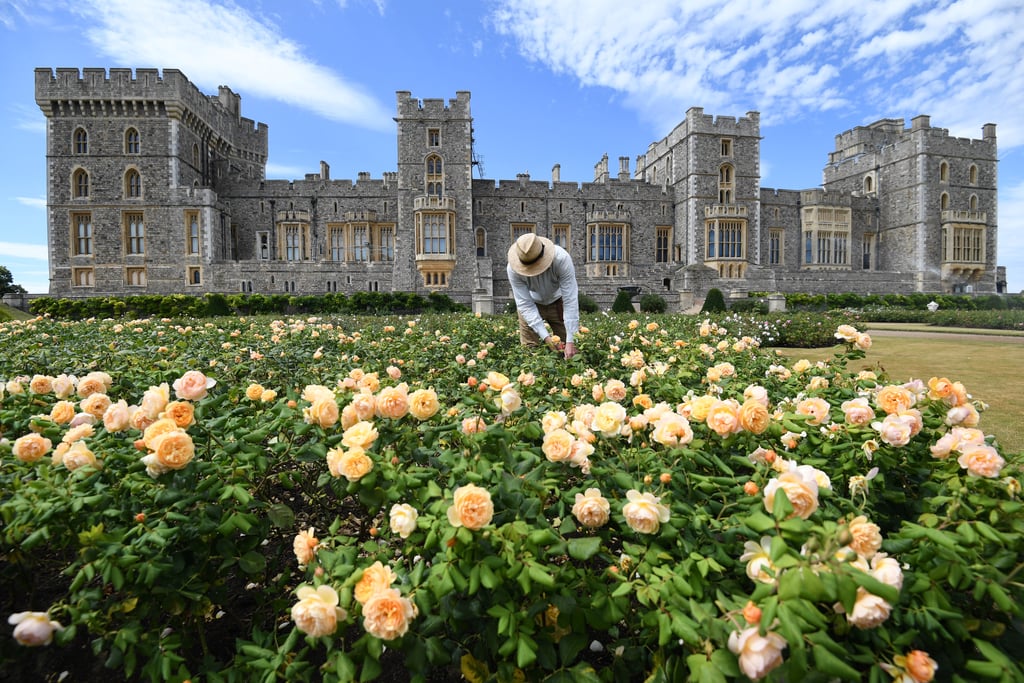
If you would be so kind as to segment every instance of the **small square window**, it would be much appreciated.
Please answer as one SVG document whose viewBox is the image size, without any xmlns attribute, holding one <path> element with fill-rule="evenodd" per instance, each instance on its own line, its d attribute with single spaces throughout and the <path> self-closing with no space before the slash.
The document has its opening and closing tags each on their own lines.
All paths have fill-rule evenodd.
<svg viewBox="0 0 1024 683">
<path fill-rule="evenodd" d="M 436 128 L 428 129 L 428 146 L 432 147 L 436 147 L 440 146 L 440 130 Z"/>
<path fill-rule="evenodd" d="M 201 267 L 187 267 L 187 283 L 190 285 L 198 285 L 202 284 L 201 277 Z"/>
</svg>

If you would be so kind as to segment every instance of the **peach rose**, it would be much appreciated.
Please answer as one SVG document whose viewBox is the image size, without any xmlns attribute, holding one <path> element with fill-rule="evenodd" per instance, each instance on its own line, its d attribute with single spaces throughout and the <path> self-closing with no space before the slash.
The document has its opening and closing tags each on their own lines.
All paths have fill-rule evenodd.
<svg viewBox="0 0 1024 683">
<path fill-rule="evenodd" d="M 501 410 L 504 415 L 508 415 L 518 410 L 522 405 L 521 397 L 514 385 L 510 384 L 504 387 L 495 401 L 497 407 Z"/>
<path fill-rule="evenodd" d="M 155 421 L 163 411 L 169 401 L 169 387 L 166 382 L 156 386 L 152 386 L 144 393 L 140 403 L 140 408 L 146 416 Z"/>
<path fill-rule="evenodd" d="M 498 372 L 492 371 L 487 373 L 485 381 L 492 390 L 500 391 L 510 383 L 510 379 L 505 375 Z"/>
<path fill-rule="evenodd" d="M 61 399 L 65 399 L 72 395 L 75 391 L 75 384 L 71 377 L 65 374 L 61 374 L 54 378 L 52 384 L 52 390 L 56 398 Z"/>
<path fill-rule="evenodd" d="M 627 502 L 623 507 L 622 512 L 629 527 L 638 533 L 649 534 L 657 533 L 660 528 L 660 524 L 668 522 L 670 518 L 670 511 L 668 507 L 660 503 L 660 498 L 649 492 L 641 493 L 634 489 L 627 491 Z"/>
<path fill-rule="evenodd" d="M 373 594 L 389 589 L 397 577 L 390 567 L 384 565 L 377 560 L 374 564 L 364 570 L 362 575 L 354 587 L 354 597 L 359 603 L 364 605 Z"/>
<path fill-rule="evenodd" d="M 316 425 L 322 428 L 330 428 L 338 422 L 340 415 L 339 407 L 332 392 L 331 398 L 317 398 L 310 406 L 303 408 L 303 418 L 305 423 Z"/>
<path fill-rule="evenodd" d="M 77 394 L 80 398 L 86 398 L 94 393 L 105 393 L 112 384 L 110 376 L 105 373 L 92 372 L 79 380 L 76 388 Z"/>
<path fill-rule="evenodd" d="M 51 450 L 52 446 L 51 440 L 35 433 L 30 433 L 16 439 L 13 444 L 12 449 L 12 454 L 20 461 L 26 463 L 34 463 L 40 459 Z"/>
<path fill-rule="evenodd" d="M 782 663 L 782 652 L 787 646 L 787 642 L 782 636 L 767 630 L 764 636 L 760 635 L 759 626 L 748 626 L 741 631 L 735 631 L 730 634 L 728 644 L 730 651 L 737 655 L 740 668 L 746 676 L 752 680 L 759 680 Z"/>
<path fill-rule="evenodd" d="M 720 436 L 724 438 L 741 430 L 739 414 L 740 406 L 734 399 L 718 400 L 710 406 L 705 419 L 707 426 Z"/>
<path fill-rule="evenodd" d="M 75 441 L 64 453 L 61 460 L 63 465 L 69 470 L 72 471 L 84 466 L 91 466 L 97 468 L 102 467 L 95 455 L 86 445 L 84 441 Z"/>
<path fill-rule="evenodd" d="M 104 427 L 108 432 L 114 433 L 122 431 L 130 427 L 132 414 L 138 407 L 129 407 L 126 401 L 122 399 L 115 403 L 112 403 L 105 411 L 102 419 Z"/>
<path fill-rule="evenodd" d="M 608 522 L 610 514 L 610 503 L 601 493 L 598 488 L 587 488 L 584 494 L 576 493 L 575 502 L 572 508 L 572 513 L 583 526 L 590 528 L 599 528 Z"/>
<path fill-rule="evenodd" d="M 878 407 L 888 414 L 893 414 L 911 408 L 915 402 L 914 394 L 904 386 L 888 385 L 879 390 L 875 397 L 875 402 Z"/>
<path fill-rule="evenodd" d="M 403 539 L 407 538 L 417 529 L 418 513 L 410 504 L 394 504 L 391 508 L 389 514 L 389 525 L 392 532 L 396 533 Z"/>
<path fill-rule="evenodd" d="M 929 656 L 927 652 L 920 650 L 912 650 L 902 657 L 898 656 L 893 659 L 898 666 L 902 666 L 904 670 L 912 679 L 916 683 L 929 683 L 934 680 L 935 673 L 938 668 L 937 662 Z"/>
<path fill-rule="evenodd" d="M 389 588 L 376 593 L 367 600 L 362 609 L 364 629 L 371 635 L 384 640 L 391 640 L 403 636 L 408 630 L 409 624 L 416 614 L 416 610 L 411 600 L 401 595 L 398 590 Z"/>
<path fill-rule="evenodd" d="M 944 423 L 951 426 L 956 425 L 961 425 L 965 427 L 976 427 L 980 420 L 980 416 L 976 408 L 969 403 L 964 403 L 948 409 Z"/>
<path fill-rule="evenodd" d="M 611 401 L 620 402 L 624 400 L 626 396 L 626 390 L 625 385 L 622 381 L 615 379 L 611 379 L 604 386 L 604 392 L 605 398 Z"/>
<path fill-rule="evenodd" d="M 744 389 L 743 396 L 746 402 L 752 400 L 759 402 L 767 408 L 770 404 L 770 403 L 766 387 L 758 385 L 749 385 Z"/>
<path fill-rule="evenodd" d="M 173 419 L 167 418 L 162 418 L 148 425 L 143 433 L 143 441 L 147 448 L 153 449 L 152 442 L 159 436 L 167 432 L 178 431 L 181 429 Z"/>
<path fill-rule="evenodd" d="M 80 402 L 79 407 L 82 411 L 95 417 L 100 420 L 104 413 L 111 403 L 111 399 L 104 393 L 98 392 L 91 394 Z"/>
<path fill-rule="evenodd" d="M 685 417 L 673 412 L 664 412 L 654 423 L 654 428 L 651 435 L 652 440 L 663 445 L 671 447 L 686 445 L 692 441 L 694 434 L 689 422 Z"/>
<path fill-rule="evenodd" d="M 407 388 L 404 383 L 394 387 L 386 387 L 381 389 L 376 399 L 376 411 L 378 416 L 386 418 L 399 419 L 405 416 L 409 409 Z"/>
<path fill-rule="evenodd" d="M 863 588 L 858 588 L 853 610 L 847 614 L 847 621 L 854 626 L 861 629 L 869 629 L 874 628 L 886 621 L 891 613 L 892 607 L 887 601 L 867 591 Z"/>
<path fill-rule="evenodd" d="M 845 401 L 840 405 L 844 413 L 845 420 L 848 424 L 856 426 L 868 426 L 875 416 L 874 410 L 870 407 L 867 398 L 859 397 Z"/>
<path fill-rule="evenodd" d="M 542 447 L 542 451 L 547 459 L 551 462 L 562 462 L 567 460 L 571 457 L 573 443 L 575 442 L 575 438 L 567 431 L 563 429 L 556 429 L 544 435 Z"/>
<path fill-rule="evenodd" d="M 745 430 L 754 434 L 761 434 L 766 430 L 771 421 L 771 417 L 765 404 L 755 398 L 749 398 L 740 407 L 738 416 L 740 427 Z"/>
<path fill-rule="evenodd" d="M 368 391 L 361 391 L 353 395 L 351 402 L 345 408 L 351 407 L 352 414 L 355 416 L 355 421 L 371 420 L 376 414 L 376 398 L 374 394 Z"/>
<path fill-rule="evenodd" d="M 69 444 L 76 442 L 82 439 L 88 438 L 93 436 L 95 431 L 92 425 L 88 423 L 84 423 L 73 427 L 66 432 L 62 439 L 62 442 Z"/>
<path fill-rule="evenodd" d="M 300 567 L 304 567 L 310 563 L 315 557 L 315 552 L 319 545 L 319 541 L 315 536 L 315 528 L 311 528 L 304 530 L 300 530 L 296 535 L 293 541 L 293 551 Z"/>
<path fill-rule="evenodd" d="M 881 547 L 882 539 L 880 529 L 876 524 L 869 522 L 866 516 L 860 515 L 855 518 L 849 523 L 848 528 L 852 536 L 852 540 L 849 545 L 851 549 L 859 555 L 867 559 L 872 558 Z"/>
<path fill-rule="evenodd" d="M 850 344 L 856 342 L 859 332 L 853 326 L 844 324 L 838 326 L 836 331 L 834 337 Z"/>
<path fill-rule="evenodd" d="M 794 514 L 804 519 L 808 518 L 818 509 L 818 485 L 816 479 L 794 469 L 782 473 L 767 484 L 764 489 L 764 506 L 770 514 L 774 508 L 775 496 L 780 489 L 784 491 L 794 510 Z"/>
<path fill-rule="evenodd" d="M 168 403 L 161 417 L 173 420 L 178 427 L 184 429 L 195 423 L 194 414 L 194 408 L 191 403 L 183 401 L 174 401 Z"/>
<path fill-rule="evenodd" d="M 305 386 L 301 395 L 301 399 L 312 404 L 318 400 L 335 400 L 335 394 L 333 390 L 323 385 L 311 384 Z"/>
<path fill-rule="evenodd" d="M 565 412 L 561 411 L 548 411 L 542 418 L 541 423 L 542 429 L 545 434 L 565 427 L 567 423 L 567 416 Z"/>
<path fill-rule="evenodd" d="M 872 339 L 869 334 L 865 333 L 860 333 L 854 343 L 857 349 L 864 351 L 866 351 L 870 349 L 872 345 Z"/>
<path fill-rule="evenodd" d="M 252 383 L 247 388 L 245 394 L 247 399 L 254 401 L 259 400 L 265 390 L 263 386 L 257 383 Z"/>
<path fill-rule="evenodd" d="M 460 428 L 464 434 L 474 434 L 482 432 L 486 430 L 486 423 L 478 416 L 471 416 L 463 419 Z"/>
<path fill-rule="evenodd" d="M 53 390 L 53 378 L 46 375 L 35 374 L 31 379 L 29 383 L 29 389 L 31 393 L 40 395 L 45 394 L 50 394 Z"/>
<path fill-rule="evenodd" d="M 712 406 L 719 400 L 716 396 L 710 395 L 699 396 L 685 403 L 686 411 L 685 416 L 692 420 L 699 422 L 703 422 L 706 418 Z"/>
<path fill-rule="evenodd" d="M 827 423 L 830 419 L 830 404 L 822 398 L 813 397 L 804 399 L 797 404 L 795 412 L 800 415 L 808 416 L 807 424 L 817 426 Z"/>
<path fill-rule="evenodd" d="M 872 428 L 879 432 L 880 438 L 886 443 L 893 446 L 903 446 L 909 443 L 912 433 L 912 422 L 896 414 L 888 414 L 882 422 L 872 422 Z"/>
<path fill-rule="evenodd" d="M 337 477 L 343 476 L 349 481 L 354 483 L 373 470 L 373 461 L 366 453 L 364 449 L 359 447 L 353 447 L 347 450 L 333 449 L 328 453 L 328 466 L 332 475 Z"/>
<path fill-rule="evenodd" d="M 316 588 L 304 584 L 297 589 L 298 602 L 292 607 L 291 616 L 298 630 L 310 636 L 319 637 L 333 634 L 336 630 L 338 621 L 343 621 L 347 616 L 346 612 L 338 606 L 339 598 L 336 591 L 328 585 L 322 585 Z"/>
<path fill-rule="evenodd" d="M 625 408 L 617 402 L 608 401 L 601 404 L 594 413 L 590 427 L 592 431 L 599 432 L 605 436 L 612 436 L 618 433 L 626 419 L 627 415 Z"/>
<path fill-rule="evenodd" d="M 147 473 L 151 474 L 151 470 L 158 470 L 162 473 L 171 470 L 180 470 L 187 466 L 194 456 L 195 452 L 194 444 L 190 435 L 183 430 L 177 429 L 172 431 L 164 432 L 151 439 L 147 445 L 151 452 L 141 460 L 147 467 Z"/>
<path fill-rule="evenodd" d="M 48 645 L 52 642 L 54 631 L 63 630 L 63 626 L 59 622 L 51 620 L 46 612 L 31 612 L 27 611 L 11 614 L 8 618 L 8 623 L 15 626 L 13 636 L 20 645 L 31 647 Z"/>
<path fill-rule="evenodd" d="M 438 397 L 435 391 L 431 388 L 414 390 L 409 396 L 409 412 L 416 418 L 420 420 L 426 420 L 432 417 L 438 412 L 440 407 Z"/>
<path fill-rule="evenodd" d="M 456 527 L 463 526 L 471 530 L 478 530 L 491 522 L 494 510 L 491 495 L 487 490 L 473 484 L 467 484 L 456 489 L 453 496 L 453 503 L 448 509 L 447 514 L 449 523 Z"/>
<path fill-rule="evenodd" d="M 371 422 L 365 421 L 359 421 L 344 431 L 342 437 L 341 443 L 348 448 L 359 448 L 366 449 L 371 447 L 378 437 L 378 431 Z"/>
<path fill-rule="evenodd" d="M 899 562 L 895 559 L 882 552 L 877 552 L 871 559 L 870 572 L 874 578 L 885 584 L 893 587 L 898 590 L 902 588 L 903 580 L 903 573 Z"/>
<path fill-rule="evenodd" d="M 963 447 L 957 461 L 963 469 L 967 469 L 969 475 L 990 478 L 998 477 L 1006 462 L 993 447 L 984 443 L 971 442 Z"/>
<path fill-rule="evenodd" d="M 76 414 L 76 408 L 74 403 L 62 400 L 57 402 L 51 407 L 50 418 L 55 424 L 69 424 Z"/>
<path fill-rule="evenodd" d="M 216 380 L 209 378 L 203 373 L 197 370 L 191 370 L 186 372 L 183 376 L 174 381 L 172 386 L 175 392 L 175 396 L 180 399 L 185 400 L 196 401 L 206 397 L 209 389 L 216 385 Z"/>
</svg>

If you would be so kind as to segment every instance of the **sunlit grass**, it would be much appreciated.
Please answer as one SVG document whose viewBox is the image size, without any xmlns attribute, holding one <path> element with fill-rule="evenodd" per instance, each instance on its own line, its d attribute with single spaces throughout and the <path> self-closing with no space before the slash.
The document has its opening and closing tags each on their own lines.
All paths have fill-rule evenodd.
<svg viewBox="0 0 1024 683">
<path fill-rule="evenodd" d="M 995 435 L 1004 452 L 1017 453 L 1024 450 L 1024 412 L 1021 408 L 1021 388 L 1024 377 L 1024 344 L 978 338 L 967 340 L 954 336 L 932 339 L 876 335 L 865 359 L 853 363 L 851 370 L 883 370 L 895 381 L 904 381 L 914 378 L 926 380 L 936 376 L 962 382 L 973 398 L 987 403 L 989 407 L 982 415 L 980 426 L 984 432 Z M 838 348 L 819 349 L 781 349 L 785 356 L 794 360 L 805 358 L 812 361 L 831 358 Z"/>
</svg>

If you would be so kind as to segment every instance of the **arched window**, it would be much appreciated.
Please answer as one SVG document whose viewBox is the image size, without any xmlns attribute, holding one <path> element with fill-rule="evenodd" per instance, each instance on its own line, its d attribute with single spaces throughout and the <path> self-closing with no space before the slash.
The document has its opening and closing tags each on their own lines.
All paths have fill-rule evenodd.
<svg viewBox="0 0 1024 683">
<path fill-rule="evenodd" d="M 944 211 L 949 209 L 949 197 L 948 193 L 942 192 L 940 199 L 940 210 Z"/>
<path fill-rule="evenodd" d="M 978 199 L 977 195 L 971 194 L 969 201 L 969 209 L 972 211 L 978 211 Z"/>
<path fill-rule="evenodd" d="M 125 173 L 124 184 L 124 195 L 128 198 L 141 198 L 141 176 L 136 169 L 130 169 Z"/>
<path fill-rule="evenodd" d="M 89 174 L 83 169 L 78 169 L 73 173 L 72 180 L 72 187 L 73 197 L 78 198 L 85 198 L 89 196 Z"/>
<path fill-rule="evenodd" d="M 973 185 L 977 185 L 978 181 L 978 168 L 976 165 L 972 164 L 969 169 L 969 184 Z"/>
<path fill-rule="evenodd" d="M 125 133 L 125 154 L 140 154 L 140 138 L 138 130 L 133 127 L 129 127 Z"/>
<path fill-rule="evenodd" d="M 940 162 L 939 173 L 939 178 L 941 182 L 947 182 L 949 179 L 949 165 L 946 161 Z"/>
<path fill-rule="evenodd" d="M 478 227 L 475 233 L 476 253 L 477 257 L 486 257 L 486 234 L 483 228 Z"/>
<path fill-rule="evenodd" d="M 426 162 L 426 175 L 425 179 L 426 187 L 426 194 L 439 197 L 443 195 L 443 163 L 440 156 L 432 154 L 427 157 Z"/>
<path fill-rule="evenodd" d="M 79 127 L 75 129 L 73 136 L 73 149 L 75 154 L 88 154 L 88 134 L 84 128 Z"/>
<path fill-rule="evenodd" d="M 193 144 L 192 151 L 192 164 L 196 169 L 200 169 L 200 159 L 199 148 L 198 144 Z"/>
<path fill-rule="evenodd" d="M 872 176 L 869 175 L 864 177 L 864 191 L 867 195 L 874 192 L 874 180 Z"/>
<path fill-rule="evenodd" d="M 725 204 L 733 202 L 734 182 L 734 170 L 733 166 L 727 164 L 720 166 L 719 177 L 719 203 Z"/>
</svg>

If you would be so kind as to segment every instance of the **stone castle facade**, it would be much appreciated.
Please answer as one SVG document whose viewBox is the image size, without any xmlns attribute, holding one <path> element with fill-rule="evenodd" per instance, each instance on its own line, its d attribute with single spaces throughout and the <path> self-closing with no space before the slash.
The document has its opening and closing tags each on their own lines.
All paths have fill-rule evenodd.
<svg viewBox="0 0 1024 683">
<path fill-rule="evenodd" d="M 997 153 L 995 124 L 984 125 L 981 139 L 954 138 L 919 115 L 906 128 L 902 119 L 887 119 L 838 134 L 818 189 L 782 190 L 760 187 L 760 114 L 715 117 L 694 106 L 676 128 L 635 158 L 620 157 L 613 173 L 606 154 L 596 165 L 592 182 L 564 182 L 556 164 L 550 180 L 534 180 L 527 174 L 499 182 L 476 178 L 470 92 L 457 92 L 454 99 L 416 99 L 408 92 L 397 92 L 397 169 L 378 178 L 360 172 L 356 180 L 332 180 L 328 164 L 298 180 L 267 180 L 268 127 L 241 116 L 241 97 L 223 85 L 215 96 L 205 95 L 177 69 L 36 69 L 35 99 L 47 118 L 48 234 L 51 296 L 232 292 L 308 294 L 365 291 L 441 292 L 487 313 L 511 299 L 504 266 L 507 248 L 519 234 L 533 230 L 566 247 L 576 263 L 581 291 L 608 306 L 621 285 L 664 295 L 674 310 L 685 310 L 714 286 L 736 297 L 751 291 L 826 293 L 995 292 L 1002 288 L 996 262 Z"/>
</svg>

